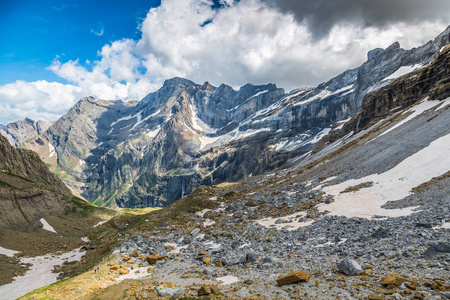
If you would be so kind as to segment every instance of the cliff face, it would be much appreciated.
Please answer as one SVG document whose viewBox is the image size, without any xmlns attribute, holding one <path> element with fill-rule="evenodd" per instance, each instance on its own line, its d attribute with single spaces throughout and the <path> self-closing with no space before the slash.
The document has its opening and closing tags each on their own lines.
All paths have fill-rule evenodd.
<svg viewBox="0 0 450 300">
<path fill-rule="evenodd" d="M 62 214 L 71 200 L 72 196 L 70 191 L 58 177 L 49 171 L 45 164 L 41 161 L 37 154 L 29 150 L 13 148 L 5 137 L 0 136 L 0 228 L 11 229 L 30 229 L 34 227 L 38 224 L 39 219 L 46 215 L 53 215 Z"/>
<path fill-rule="evenodd" d="M 366 95 L 363 101 L 361 110 L 357 113 L 346 123 L 342 127 L 342 129 L 331 131 L 329 135 L 325 137 L 321 144 L 330 143 L 352 132 L 356 133 L 367 128 L 397 111 L 405 108 L 421 100 L 426 98 L 430 100 L 443 100 L 450 97 L 450 46 L 446 46 L 441 51 L 433 63 L 426 67 L 407 74 L 396 79 L 390 84 L 376 91 L 370 93 Z M 316 151 L 320 148 L 319 146 Z"/>
</svg>

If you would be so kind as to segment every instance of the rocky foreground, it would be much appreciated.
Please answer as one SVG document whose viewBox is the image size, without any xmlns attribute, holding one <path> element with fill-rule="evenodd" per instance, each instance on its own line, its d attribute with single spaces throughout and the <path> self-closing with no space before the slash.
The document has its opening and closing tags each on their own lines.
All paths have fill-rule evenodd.
<svg viewBox="0 0 450 300">
<path fill-rule="evenodd" d="M 65 283 L 61 286 L 48 289 L 45 293 L 59 299 L 106 299 L 118 293 L 129 299 L 194 299 L 206 296 L 213 299 L 450 299 L 450 219 L 448 199 L 429 198 L 429 203 L 409 215 L 395 218 L 376 217 L 371 219 L 334 216 L 319 212 L 318 207 L 333 201 L 316 187 L 331 181 L 324 178 L 305 183 L 297 182 L 297 175 L 285 172 L 266 177 L 256 177 L 240 183 L 200 189 L 166 209 L 149 215 L 136 227 L 128 229 L 121 234 L 120 244 L 94 269 Z M 448 173 L 434 181 L 443 186 L 450 186 L 450 177 Z M 424 187 L 417 196 L 429 194 L 429 188 Z M 400 202 L 391 202 L 398 208 L 404 205 Z"/>
<path fill-rule="evenodd" d="M 285 174 L 264 180 L 267 190 L 257 192 L 251 188 L 257 182 L 214 189 L 214 194 L 208 189 L 193 197 L 208 197 L 211 206 L 216 208 L 185 215 L 185 224 L 164 222 L 152 230 L 126 237 L 124 243 L 114 251 L 116 256 L 109 264 L 111 274 L 126 274 L 139 268 L 149 280 L 136 285 L 130 290 L 129 297 L 137 299 L 143 299 L 172 295 L 195 296 L 208 295 L 213 298 L 240 299 L 435 299 L 450 298 L 450 247 L 448 222 L 448 212 L 443 214 L 441 201 L 430 204 L 436 211 L 421 211 L 405 217 L 382 219 L 347 218 L 327 215 L 320 217 L 314 207 L 328 198 L 302 184 L 291 182 Z M 307 208 L 304 216 L 281 218 L 300 207 Z M 290 188 L 278 193 L 276 186 L 281 181 Z M 276 201 L 263 201 L 269 198 Z"/>
</svg>

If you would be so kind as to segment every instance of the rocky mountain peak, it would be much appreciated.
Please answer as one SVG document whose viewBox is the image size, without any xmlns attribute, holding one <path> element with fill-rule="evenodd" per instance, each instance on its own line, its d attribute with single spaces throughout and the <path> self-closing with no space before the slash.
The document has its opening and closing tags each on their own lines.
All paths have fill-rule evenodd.
<svg viewBox="0 0 450 300">
<path fill-rule="evenodd" d="M 24 118 L 26 119 L 20 121 L 12 122 L 0 128 L 0 134 L 7 138 L 11 145 L 16 145 L 32 138 L 46 131 L 52 124 L 52 122 L 45 121 L 41 120 L 35 121 L 29 118 Z"/>
<path fill-rule="evenodd" d="M 207 80 L 202 86 L 202 90 L 204 90 L 208 92 L 212 92 L 215 88 L 215 87 L 211 85 Z"/>
<path fill-rule="evenodd" d="M 173 77 L 175 78 L 168 79 L 164 81 L 163 88 L 166 87 L 172 87 L 180 85 L 185 87 L 190 86 L 196 85 L 195 83 L 187 79 L 179 77 Z"/>
<path fill-rule="evenodd" d="M 374 58 L 380 54 L 380 53 L 384 51 L 384 49 L 382 48 L 376 48 L 372 50 L 370 50 L 367 54 L 367 60 L 370 60 Z"/>
</svg>

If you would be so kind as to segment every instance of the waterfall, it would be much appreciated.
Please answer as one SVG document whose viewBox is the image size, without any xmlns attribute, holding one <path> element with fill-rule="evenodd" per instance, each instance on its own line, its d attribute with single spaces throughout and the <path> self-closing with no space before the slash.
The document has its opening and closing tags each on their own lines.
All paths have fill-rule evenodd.
<svg viewBox="0 0 450 300">
<path fill-rule="evenodd" d="M 361 118 L 361 115 L 360 115 L 357 123 L 355 132 L 358 130 Z"/>
<path fill-rule="evenodd" d="M 182 180 L 182 187 L 181 185 L 182 190 L 181 194 L 181 198 L 184 197 L 185 193 L 185 175 L 183 175 Z"/>
</svg>

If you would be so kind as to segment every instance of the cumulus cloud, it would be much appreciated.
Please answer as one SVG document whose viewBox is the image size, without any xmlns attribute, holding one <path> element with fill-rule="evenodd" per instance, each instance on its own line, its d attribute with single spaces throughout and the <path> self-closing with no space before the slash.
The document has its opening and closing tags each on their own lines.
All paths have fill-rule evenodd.
<svg viewBox="0 0 450 300">
<path fill-rule="evenodd" d="M 139 28 L 143 35 L 139 40 L 123 39 L 108 44 L 98 51 L 100 59 L 89 63 L 87 67 L 82 66 L 76 58 L 65 62 L 55 59 L 49 68 L 57 75 L 71 83 L 67 85 L 44 83 L 28 83 L 20 82 L 0 87 L 0 100 L 15 108 L 19 109 L 22 102 L 29 117 L 40 116 L 47 119 L 62 113 L 69 108 L 53 109 L 59 105 L 70 106 L 79 98 L 90 95 L 103 99 L 140 99 L 161 86 L 164 80 L 176 76 L 185 77 L 199 83 L 208 81 L 215 85 L 223 83 L 238 87 L 246 83 L 262 84 L 272 82 L 288 90 L 299 87 L 317 85 L 347 69 L 356 67 L 365 61 L 367 52 L 373 48 L 386 47 L 398 40 L 405 49 L 423 44 L 443 31 L 447 24 L 439 18 L 412 23 L 406 18 L 384 18 L 390 22 L 371 22 L 361 22 L 339 15 L 319 38 L 316 30 L 311 27 L 312 22 L 309 14 L 315 15 L 311 1 L 301 1 L 312 5 L 309 13 L 299 14 L 299 8 L 294 5 L 288 7 L 286 3 L 299 1 L 282 1 L 276 6 L 268 0 L 215 0 L 162 0 L 160 7 L 151 8 Z M 316 0 L 317 19 L 326 18 L 322 6 L 335 1 Z M 9 115 L 16 117 L 20 113 L 0 115 L 2 121 Z M 25 86 L 29 89 L 28 96 L 20 90 Z M 49 101 L 52 105 L 32 103 Z M 358 0 L 336 0 L 350 3 Z M 356 10 L 362 10 L 361 5 L 355 4 Z M 358 13 L 359 18 L 365 18 L 366 14 Z M 15 87 L 17 93 L 12 95 Z M 360 0 L 365 3 L 370 1 Z"/>
<path fill-rule="evenodd" d="M 2 108 L 0 111 L 0 123 L 5 122 L 24 119 L 25 117 L 29 117 L 33 119 L 55 120 L 61 115 L 68 111 L 75 103 L 79 97 L 83 94 L 83 90 L 79 87 L 71 85 L 52 82 L 43 81 L 29 82 L 20 81 L 0 86 L 0 105 Z"/>
</svg>

